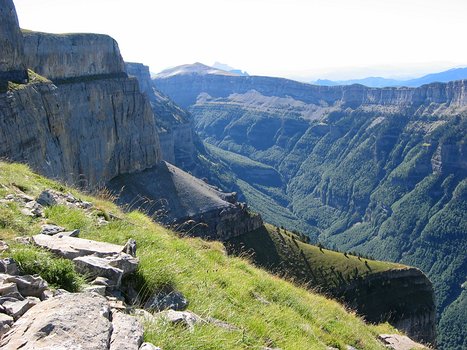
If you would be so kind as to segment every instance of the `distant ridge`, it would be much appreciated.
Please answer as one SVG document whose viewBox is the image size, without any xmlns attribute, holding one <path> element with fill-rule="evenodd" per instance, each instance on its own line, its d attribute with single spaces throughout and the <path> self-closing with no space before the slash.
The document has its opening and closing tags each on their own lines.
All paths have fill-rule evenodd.
<svg viewBox="0 0 467 350">
<path fill-rule="evenodd" d="M 178 75 L 190 75 L 194 74 L 201 75 L 216 75 L 237 76 L 241 75 L 235 73 L 223 70 L 208 66 L 198 62 L 192 64 L 187 64 L 164 70 L 156 75 L 156 78 L 166 78 Z"/>
<path fill-rule="evenodd" d="M 237 74 L 243 76 L 249 76 L 249 74 L 245 71 L 239 70 L 241 69 L 234 68 L 226 64 L 220 63 L 221 62 L 216 62 L 211 66 L 214 68 Z"/>
<path fill-rule="evenodd" d="M 346 85 L 359 84 L 371 87 L 395 87 L 399 86 L 416 87 L 426 84 L 437 82 L 445 83 L 446 82 L 458 80 L 467 79 L 467 67 L 463 68 L 455 68 L 444 71 L 438 73 L 434 73 L 423 76 L 422 77 L 408 80 L 401 80 L 389 79 L 381 77 L 369 77 L 361 79 L 345 80 L 336 81 L 324 79 L 319 79 L 310 83 L 323 86 L 331 86 Z"/>
</svg>

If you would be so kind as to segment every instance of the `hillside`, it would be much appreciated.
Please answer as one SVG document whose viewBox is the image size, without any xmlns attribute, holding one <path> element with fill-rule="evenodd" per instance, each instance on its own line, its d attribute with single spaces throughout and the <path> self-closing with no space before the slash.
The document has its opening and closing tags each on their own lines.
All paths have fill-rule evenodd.
<svg viewBox="0 0 467 350">
<path fill-rule="evenodd" d="M 144 298 L 158 290 L 167 289 L 180 291 L 189 301 L 189 310 L 207 319 L 211 317 L 223 322 L 223 327 L 211 323 L 196 324 L 193 330 L 164 323 L 149 323 L 145 325 L 144 339 L 166 349 L 229 349 L 252 348 L 311 349 L 324 349 L 328 346 L 343 349 L 348 345 L 362 349 L 385 349 L 384 345 L 377 340 L 377 334 L 395 332 L 389 325 L 376 326 L 367 324 L 336 302 L 293 285 L 254 267 L 245 259 L 226 256 L 223 246 L 217 242 L 209 242 L 194 238 L 185 238 L 162 227 L 140 212 L 123 213 L 118 207 L 108 201 L 81 193 L 33 173 L 24 166 L 1 162 L 0 167 L 0 207 L 1 213 L 0 238 L 11 245 L 11 249 L 2 253 L 3 257 L 12 256 L 17 260 L 21 268 L 28 268 L 28 273 L 39 272 L 44 278 L 61 277 L 55 280 L 55 286 L 75 290 L 82 284 L 78 278 L 71 287 L 64 282 L 72 280 L 75 273 L 66 268 L 53 268 L 64 264 L 62 260 L 36 248 L 15 243 L 15 238 L 36 234 L 43 223 L 60 225 L 69 230 L 80 229 L 80 237 L 119 244 L 123 244 L 130 238 L 136 239 L 140 267 L 134 277 L 140 297 Z M 7 195 L 36 197 L 47 188 L 89 202 L 92 208 L 87 210 L 60 204 L 46 208 L 44 217 L 30 217 L 21 213 L 21 201 L 4 200 Z M 45 254 L 49 262 L 45 265 L 33 264 L 34 259 Z M 99 217 L 105 218 L 106 224 L 99 224 Z"/>
<path fill-rule="evenodd" d="M 197 131 L 204 141 L 229 152 L 238 154 L 275 169 L 280 175 L 283 183 L 273 184 L 245 181 L 247 172 L 231 166 L 236 173 L 231 180 L 253 209 L 261 213 L 266 221 L 308 234 L 311 240 L 342 251 L 354 251 L 380 259 L 403 263 L 420 268 L 434 283 L 438 307 L 440 340 L 447 339 L 443 334 L 450 329 L 462 329 L 464 313 L 458 307 L 467 269 L 467 230 L 465 193 L 467 173 L 466 155 L 467 101 L 464 81 L 425 85 L 419 88 L 367 88 L 361 85 L 332 87 L 316 86 L 271 77 L 231 77 L 193 74 L 153 80 L 157 87 L 191 112 Z M 217 152 L 227 165 L 235 157 Z M 443 320 L 444 312 L 451 304 L 449 321 Z M 451 343 L 440 343 L 441 348 L 452 349 Z"/>
</svg>

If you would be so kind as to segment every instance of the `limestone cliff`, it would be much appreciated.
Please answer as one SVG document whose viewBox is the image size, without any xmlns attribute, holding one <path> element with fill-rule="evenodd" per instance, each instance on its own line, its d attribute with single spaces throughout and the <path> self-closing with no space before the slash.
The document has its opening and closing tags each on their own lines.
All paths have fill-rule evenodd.
<svg viewBox="0 0 467 350">
<path fill-rule="evenodd" d="M 119 50 L 117 42 L 112 38 L 106 35 L 92 34 L 54 34 L 25 31 L 23 34 L 24 44 L 25 63 L 27 67 L 39 74 L 45 76 L 56 83 L 65 80 L 79 77 L 81 78 L 94 76 L 125 77 L 124 63 Z"/>
<path fill-rule="evenodd" d="M 184 168 L 189 167 L 193 164 L 195 157 L 195 139 L 196 137 L 192 123 L 191 118 L 187 112 L 180 108 L 161 92 L 154 88 L 150 75 L 149 67 L 139 63 L 126 63 L 126 70 L 129 75 L 137 78 L 140 85 L 141 91 L 145 93 L 149 100 L 156 119 L 156 124 L 158 131 L 162 154 L 163 159 L 171 163 Z"/>
<path fill-rule="evenodd" d="M 387 321 L 413 338 L 428 343 L 434 344 L 436 337 L 435 327 L 436 323 L 436 313 L 433 286 L 426 276 L 420 270 L 413 268 L 393 270 L 372 274 L 364 278 L 357 279 L 351 283 L 332 291 L 332 294 L 363 315 L 367 321 L 376 323 Z"/>
<path fill-rule="evenodd" d="M 0 21 L 2 28 L 0 32 L 0 92 L 5 90 L 7 81 L 19 82 L 24 82 L 28 80 L 27 73 L 23 59 L 23 46 L 21 38 L 21 33 L 19 27 L 18 20 L 12 0 L 0 0 Z"/>
<path fill-rule="evenodd" d="M 43 175 L 91 190 L 102 185 L 119 176 L 124 178 L 123 186 L 139 189 L 132 197 L 122 196 L 122 204 L 133 204 L 141 197 L 151 201 L 169 200 L 168 207 L 175 209 L 168 214 L 171 223 L 197 220 L 209 229 L 200 231 L 200 235 L 219 238 L 243 233 L 250 228 L 250 223 L 262 224 L 260 216 L 248 213 L 244 206 L 231 200 L 232 196 L 213 190 L 204 190 L 202 182 L 187 174 L 171 178 L 171 169 L 161 163 L 162 157 L 158 131 L 170 131 L 173 135 L 173 157 L 187 162 L 191 161 L 193 143 L 192 128 L 185 118 L 185 113 L 161 94 L 145 94 L 141 92 L 137 79 L 128 77 L 116 42 L 110 36 L 93 34 L 72 34 L 60 35 L 25 31 L 22 39 L 12 3 L 8 3 L 7 12 L 1 12 L 7 20 L 0 22 L 1 38 L 11 38 L 12 48 L 8 53 L 11 57 L 15 55 L 30 68 L 31 81 L 27 84 L 5 84 L 6 91 L 0 93 L 0 157 L 26 163 Z M 141 186 L 140 178 L 165 188 L 161 193 Z M 181 128 L 164 129 L 165 122 L 171 127 L 175 118 L 179 123 Z M 183 192 L 176 192 L 178 178 L 183 178 Z M 8 74 L 19 67 L 5 66 Z M 149 78 L 149 85 L 141 87 L 146 92 L 151 84 Z M 165 112 L 154 115 L 153 110 Z M 5 75 L 10 82 L 14 78 Z M 141 203 L 137 208 L 145 209 Z M 216 205 L 207 205 L 213 201 Z M 186 211 L 177 207 L 182 206 Z"/>
</svg>

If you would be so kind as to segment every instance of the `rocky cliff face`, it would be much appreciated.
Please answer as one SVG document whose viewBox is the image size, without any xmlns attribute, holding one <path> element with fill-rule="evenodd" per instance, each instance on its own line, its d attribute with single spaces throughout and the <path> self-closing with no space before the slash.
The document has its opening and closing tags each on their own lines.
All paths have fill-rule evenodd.
<svg viewBox="0 0 467 350">
<path fill-rule="evenodd" d="M 372 274 L 367 277 L 359 279 L 332 292 L 337 297 L 364 316 L 366 320 L 376 323 L 383 321 L 388 321 L 396 327 L 415 339 L 428 343 L 434 344 L 436 339 L 435 320 L 436 312 L 434 302 L 434 293 L 432 285 L 428 279 L 420 270 L 413 268 L 394 270 Z"/>
<path fill-rule="evenodd" d="M 27 81 L 28 77 L 23 60 L 23 46 L 21 38 L 21 33 L 19 27 L 18 20 L 12 0 L 0 0 L 0 21 L 2 28 L 0 32 L 0 45 L 1 49 L 0 56 L 0 92 L 6 89 L 6 82 L 11 81 L 19 83 Z"/>
<path fill-rule="evenodd" d="M 0 94 L 0 157 L 29 164 L 32 168 L 47 176 L 89 189 L 105 185 L 115 177 L 127 175 L 122 186 L 137 187 L 139 191 L 122 203 L 130 204 L 142 196 L 149 201 L 170 200 L 169 207 L 174 208 L 170 214 L 170 222 L 180 220 L 184 222 L 194 218 L 209 226 L 213 234 L 202 231 L 200 235 L 219 238 L 243 233 L 253 221 L 261 224 L 261 217 L 249 214 L 239 203 L 229 201 L 220 191 L 204 191 L 199 181 L 187 174 L 183 178 L 183 192 L 177 192 L 177 177 L 170 177 L 171 169 L 161 163 L 162 157 L 158 132 L 170 132 L 173 136 L 173 155 L 175 160 L 186 162 L 192 161 L 193 147 L 192 128 L 185 118 L 186 113 L 172 103 L 160 93 L 152 92 L 150 100 L 140 89 L 137 79 L 128 77 L 116 42 L 106 35 L 88 34 L 75 34 L 59 35 L 43 33 L 24 32 L 24 54 L 19 58 L 29 67 L 42 74 L 38 75 L 30 70 L 30 84 L 7 84 L 8 91 Z M 2 8 L 2 14 L 14 16 L 0 23 L 1 37 L 12 38 L 13 49 L 7 52 L 10 56 L 23 54 L 23 40 L 21 36 L 14 39 L 13 33 L 20 34 L 13 5 L 8 3 L 10 7 Z M 162 192 L 152 191 L 140 186 L 140 179 L 136 174 L 148 170 L 152 184 L 159 182 L 165 186 Z M 142 84 L 142 89 L 150 94 L 151 84 L 148 73 L 149 84 Z M 185 212 L 178 209 L 179 204 L 189 209 Z M 4 66 L 10 72 L 17 67 Z M 193 200 L 206 204 L 198 207 Z M 232 221 L 229 227 L 224 223 Z M 216 205 L 206 205 L 213 201 Z"/>
<path fill-rule="evenodd" d="M 26 31 L 23 33 L 24 45 L 25 63 L 27 67 L 39 74 L 44 76 L 55 82 L 59 82 L 65 80 L 80 77 L 104 76 L 112 77 L 116 76 L 125 77 L 125 72 L 124 63 L 119 50 L 117 42 L 112 38 L 106 35 L 92 34 L 52 34 Z"/>
<path fill-rule="evenodd" d="M 154 87 L 150 76 L 149 67 L 139 63 L 126 63 L 126 69 L 129 75 L 137 78 L 140 85 L 141 91 L 145 93 L 151 104 L 156 120 L 156 125 L 159 133 L 159 137 L 163 159 L 171 163 L 184 168 L 192 166 L 195 158 L 195 134 L 191 119 L 187 112 L 183 110 L 176 105 L 167 97 Z"/>
</svg>

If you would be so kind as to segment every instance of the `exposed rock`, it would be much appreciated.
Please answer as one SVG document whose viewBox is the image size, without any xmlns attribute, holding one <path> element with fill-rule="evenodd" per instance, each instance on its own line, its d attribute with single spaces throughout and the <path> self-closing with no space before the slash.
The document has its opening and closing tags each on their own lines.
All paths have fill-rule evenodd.
<svg viewBox="0 0 467 350">
<path fill-rule="evenodd" d="M 123 175 L 113 179 L 109 184 L 109 188 L 119 194 L 118 200 L 121 205 L 131 204 L 133 208 L 137 208 L 154 216 L 159 212 L 165 212 L 157 220 L 170 225 L 177 231 L 181 231 L 187 234 L 211 239 L 226 240 L 232 237 L 240 235 L 258 228 L 263 224 L 260 215 L 250 213 L 245 206 L 240 203 L 231 204 L 224 199 L 225 194 L 213 187 L 168 163 L 163 162 L 157 167 L 146 170 L 140 173 Z M 140 202 L 134 198 L 141 198 Z M 140 195 L 144 193 L 144 198 Z"/>
<path fill-rule="evenodd" d="M 0 284 L 0 296 L 5 297 L 3 296 L 10 297 L 12 296 L 10 295 L 15 295 L 15 296 L 20 293 L 19 292 L 15 283 L 8 283 L 2 282 L 4 283 Z"/>
<path fill-rule="evenodd" d="M 56 225 L 48 224 L 44 224 L 46 225 L 42 225 L 41 228 L 40 234 L 50 235 L 54 235 L 58 233 L 66 231 L 65 230 L 65 228 Z"/>
<path fill-rule="evenodd" d="M 110 320 L 110 310 L 106 299 L 95 294 L 67 293 L 45 301 L 37 305 L 29 311 L 14 324 L 12 328 L 3 338 L 0 343 L 0 347 L 7 349 L 19 349 L 30 350 L 34 349 L 55 348 L 71 349 L 77 347 L 83 350 L 108 350 L 112 328 Z"/>
<path fill-rule="evenodd" d="M 49 190 L 45 190 L 41 192 L 36 201 L 41 205 L 44 206 L 52 206 L 57 204 L 57 200 L 56 200 L 53 192 Z"/>
<path fill-rule="evenodd" d="M 333 291 L 332 294 L 340 298 L 370 322 L 378 323 L 384 320 L 390 314 L 390 323 L 410 336 L 415 339 L 420 339 L 426 342 L 435 342 L 435 310 L 433 286 L 429 280 L 420 270 L 413 268 L 408 268 L 372 274 L 365 278 L 357 280 Z"/>
<path fill-rule="evenodd" d="M 136 318 L 120 312 L 112 312 L 112 321 L 113 329 L 110 344 L 110 350 L 138 350 L 143 341 L 143 329 L 140 323 Z"/>
<path fill-rule="evenodd" d="M 128 74 L 137 78 L 142 92 L 146 94 L 151 104 L 153 110 L 158 131 L 162 154 L 162 158 L 169 163 L 182 167 L 190 167 L 193 163 L 195 159 L 195 143 L 196 135 L 189 114 L 174 103 L 166 96 L 155 88 L 153 85 L 148 67 L 140 63 L 125 63 L 126 69 Z"/>
<path fill-rule="evenodd" d="M 31 298 L 27 298 L 23 300 L 7 300 L 1 303 L 6 313 L 11 316 L 15 320 L 17 320 L 22 316 L 30 309 L 34 306 L 38 304 L 40 301 Z"/>
<path fill-rule="evenodd" d="M 79 236 L 80 230 L 78 229 L 76 229 L 72 231 L 67 231 L 59 233 L 57 234 L 60 236 L 77 237 Z"/>
<path fill-rule="evenodd" d="M 55 294 L 52 290 L 48 289 L 44 291 L 43 292 L 40 297 L 41 302 L 42 301 L 47 300 L 55 296 L 53 295 Z"/>
<path fill-rule="evenodd" d="M 123 246 L 73 237 L 65 236 L 60 237 L 59 235 L 54 236 L 42 235 L 40 234 L 33 237 L 34 243 L 41 247 L 46 248 L 57 255 L 68 259 L 72 259 L 88 255 L 94 255 L 100 257 L 112 256 L 117 255 L 123 250 Z"/>
<path fill-rule="evenodd" d="M 112 282 L 107 278 L 99 276 L 100 277 L 95 278 L 91 283 L 91 285 L 104 286 L 111 286 L 112 284 Z"/>
<path fill-rule="evenodd" d="M 45 281 L 39 276 L 24 275 L 22 276 L 10 276 L 5 278 L 4 282 L 11 282 L 16 284 L 18 289 L 22 296 L 29 297 L 40 297 L 44 291 L 48 289 L 48 285 L 46 281 Z"/>
<path fill-rule="evenodd" d="M 188 306 L 188 300 L 180 292 L 176 291 L 171 291 L 169 292 L 160 292 L 155 294 L 149 298 L 144 307 L 150 310 L 162 311 L 167 309 L 171 309 L 177 311 L 185 310 Z"/>
<path fill-rule="evenodd" d="M 97 285 L 93 286 L 89 286 L 85 288 L 84 288 L 83 292 L 88 293 L 95 293 L 102 296 L 105 296 L 106 290 L 106 286 L 100 285 Z"/>
<path fill-rule="evenodd" d="M 162 350 L 161 348 L 157 347 L 150 343 L 144 342 L 139 349 L 140 350 Z"/>
<path fill-rule="evenodd" d="M 5 81 L 12 81 L 18 83 L 23 83 L 27 81 L 28 77 L 23 57 L 23 41 L 13 1 L 9 0 L 0 0 L 0 46 L 2 49 L 0 60 L 0 91 L 5 88 Z"/>
<path fill-rule="evenodd" d="M 34 243 L 32 237 L 26 236 L 28 237 L 15 237 L 15 242 L 18 243 L 26 245 Z"/>
<path fill-rule="evenodd" d="M 4 334 L 9 331 L 9 330 L 14 322 L 14 319 L 10 316 L 7 315 L 3 313 L 0 313 L 0 340 Z"/>
<path fill-rule="evenodd" d="M 32 32 L 24 32 L 24 42 L 25 60 L 28 66 L 36 72 L 54 81 L 87 76 L 126 76 L 124 72 L 124 64 L 116 41 L 107 35 L 91 34 L 51 34 Z"/>
<path fill-rule="evenodd" d="M 388 347 L 395 350 L 409 350 L 421 348 L 422 349 L 427 349 L 427 347 L 419 343 L 416 343 L 406 336 L 395 334 L 379 334 L 379 339 Z"/>
<path fill-rule="evenodd" d="M 35 201 L 31 201 L 26 203 L 24 208 L 21 209 L 21 213 L 28 216 L 35 217 L 39 217 L 43 216 L 43 208 L 40 204 Z"/>
<path fill-rule="evenodd" d="M 0 259 L 0 273 L 2 273 L 12 275 L 17 275 L 19 272 L 18 267 L 14 259 L 10 258 L 3 258 L 5 259 Z"/>
<path fill-rule="evenodd" d="M 166 310 L 154 315 L 157 318 L 168 322 L 174 324 L 179 324 L 188 327 L 192 332 L 194 329 L 195 324 L 203 322 L 202 318 L 195 314 L 189 311 L 182 311 Z"/>
<path fill-rule="evenodd" d="M 89 255 L 89 256 L 78 257 L 72 260 L 75 264 L 76 268 L 79 273 L 84 274 L 92 278 L 99 276 L 107 278 L 110 282 L 112 287 L 120 287 L 121 281 L 123 274 L 123 270 L 109 265 L 109 261 L 107 259 Z"/>
<path fill-rule="evenodd" d="M 133 239 L 129 239 L 123 248 L 123 252 L 130 255 L 134 257 L 136 257 L 136 253 L 137 245 L 135 240 Z"/>
</svg>

